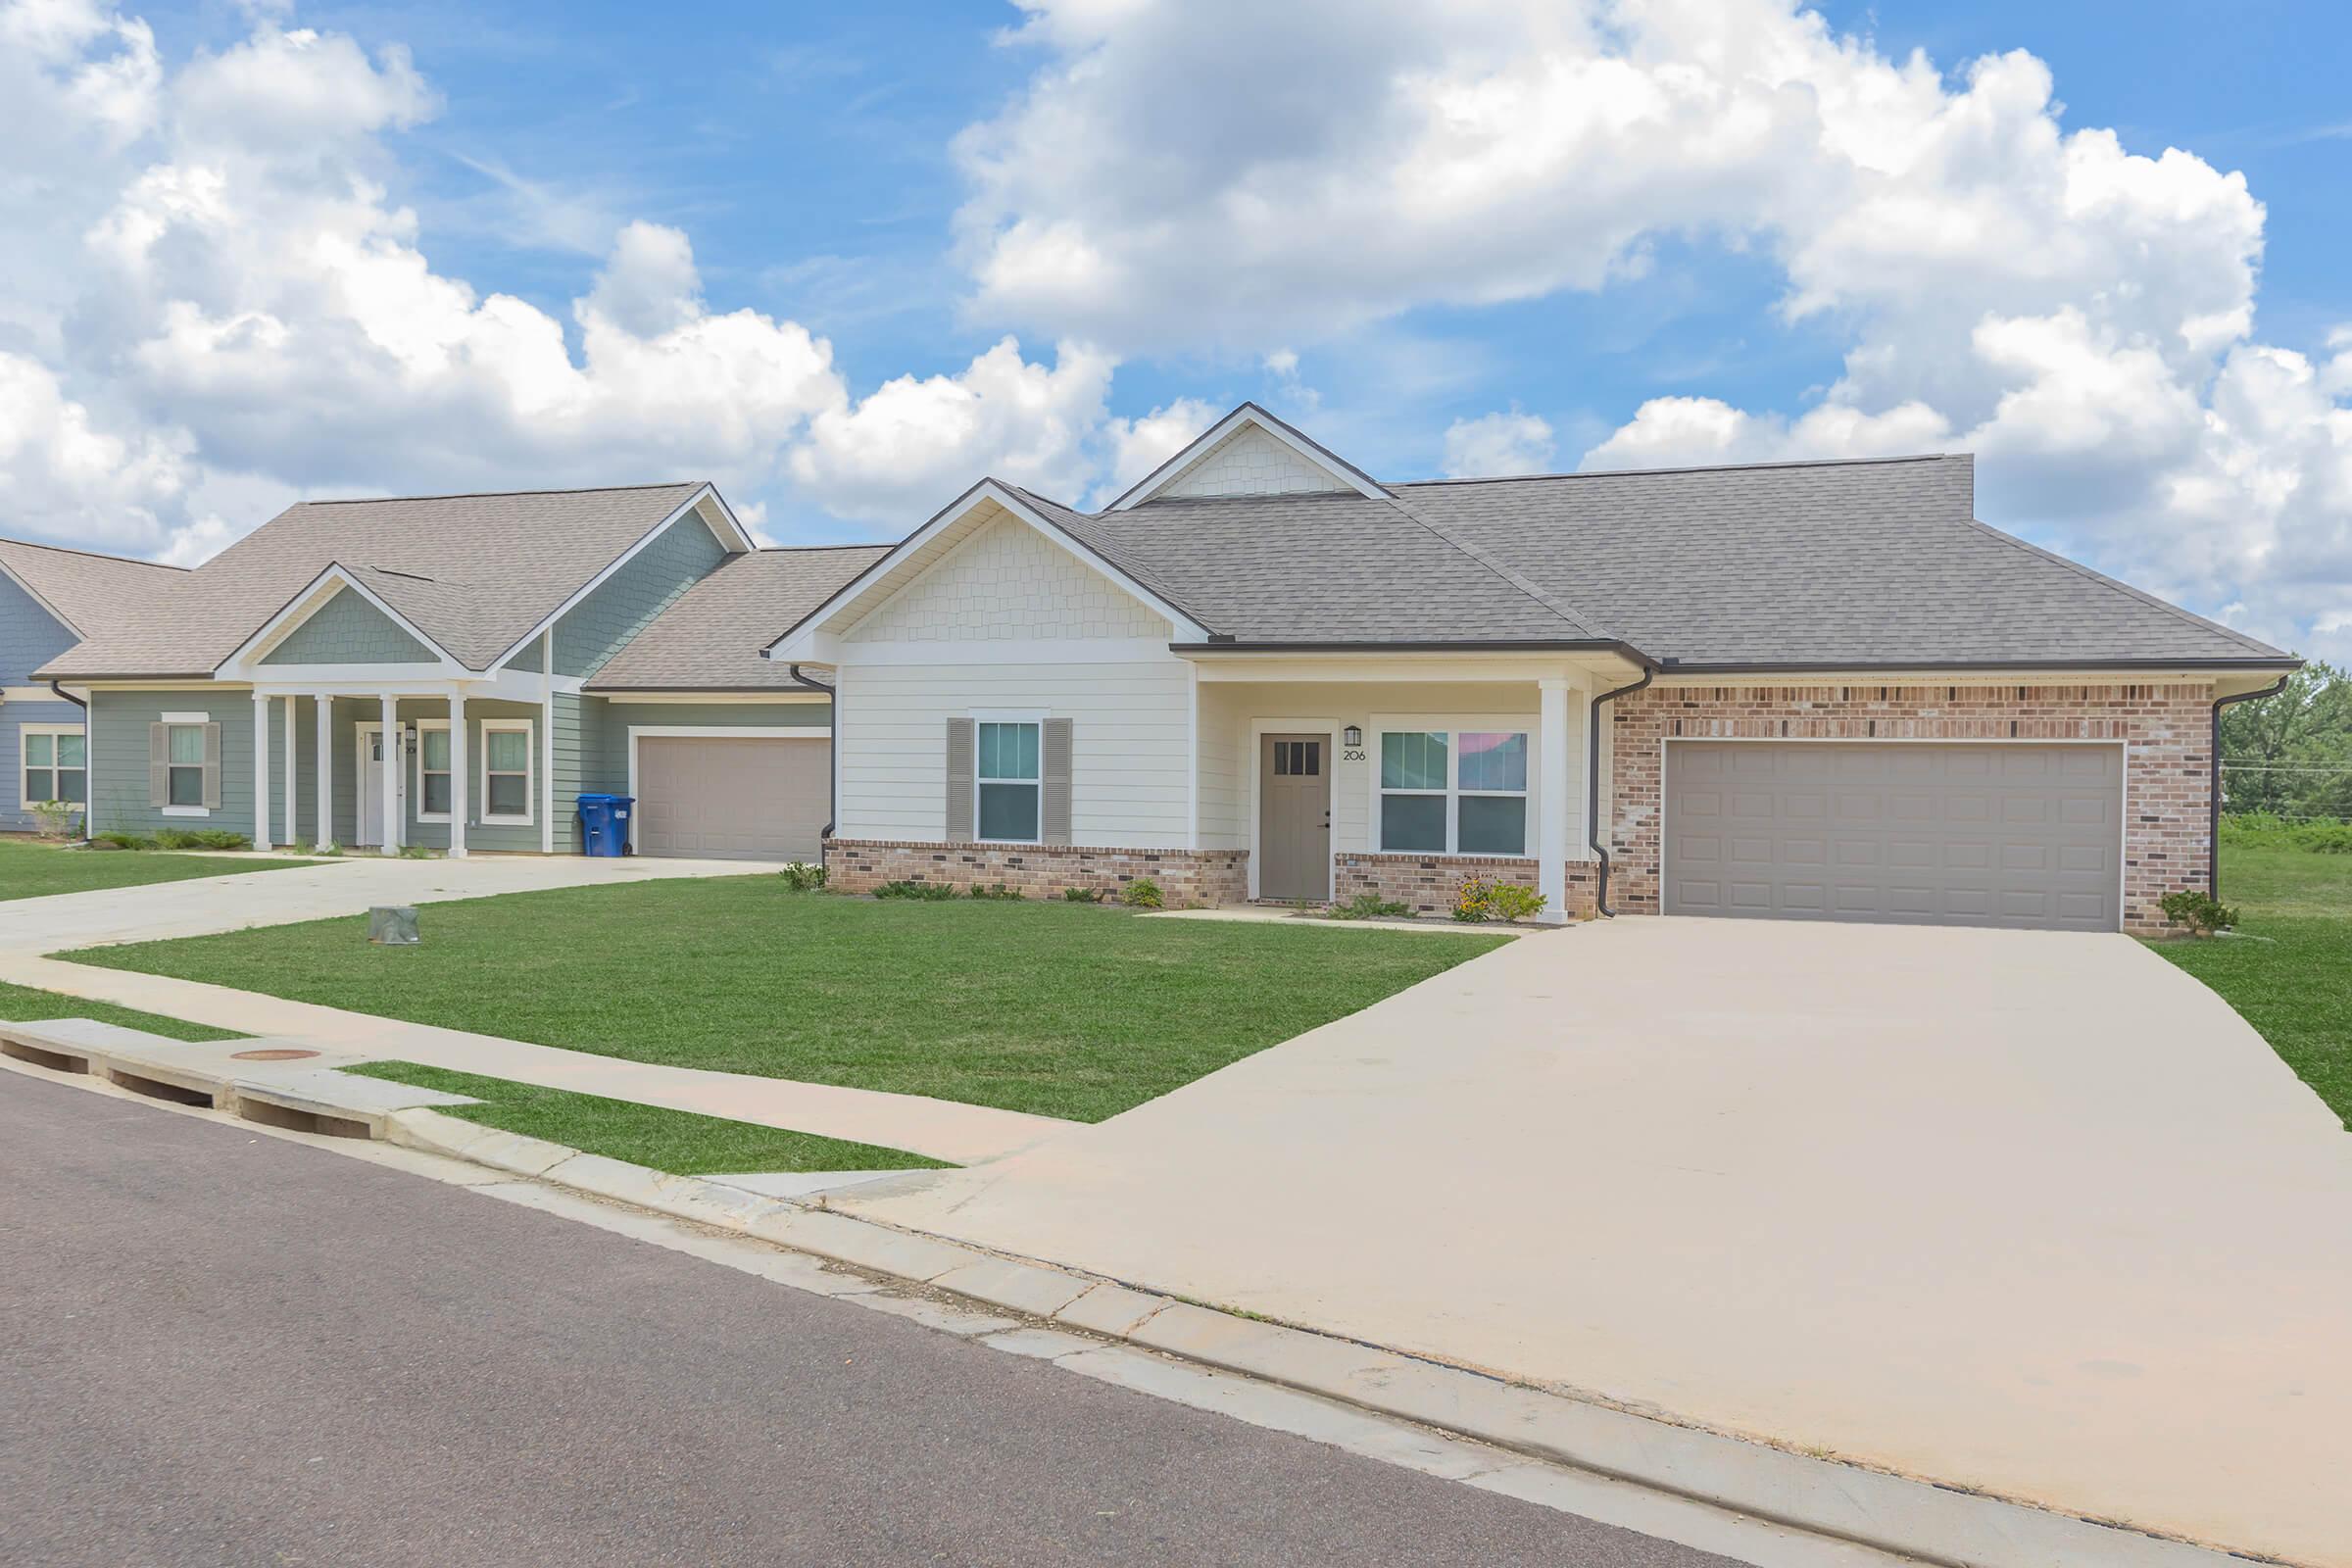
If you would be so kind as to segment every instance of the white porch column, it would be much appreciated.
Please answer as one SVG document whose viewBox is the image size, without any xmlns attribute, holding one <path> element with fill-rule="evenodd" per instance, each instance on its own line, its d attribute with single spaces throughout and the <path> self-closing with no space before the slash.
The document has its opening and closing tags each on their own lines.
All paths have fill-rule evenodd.
<svg viewBox="0 0 2352 1568">
<path fill-rule="evenodd" d="M 466 717 L 464 692 L 453 689 L 449 702 L 451 791 L 448 856 L 454 858 L 466 857 L 465 837 L 468 812 L 469 775 Z"/>
<path fill-rule="evenodd" d="M 298 766 L 297 762 L 298 696 L 289 693 L 285 698 L 282 729 L 283 755 L 282 780 L 285 797 L 282 842 L 287 848 L 296 848 L 300 842 L 298 827 Z"/>
<path fill-rule="evenodd" d="M 257 851 L 268 851 L 272 847 L 270 823 L 270 734 L 271 698 L 257 690 L 253 695 L 254 708 L 253 781 L 255 808 L 253 847 Z"/>
<path fill-rule="evenodd" d="M 388 692 L 380 695 L 382 753 L 380 770 L 380 854 L 389 857 L 398 855 L 401 824 L 399 795 L 401 760 L 401 740 L 395 696 Z"/>
<path fill-rule="evenodd" d="M 542 728 L 538 738 L 541 786 L 541 823 L 542 853 L 552 855 L 555 851 L 556 711 L 555 708 L 553 631 L 551 627 L 543 634 L 541 652 L 542 695 Z"/>
<path fill-rule="evenodd" d="M 1570 682 L 1564 678 L 1544 678 L 1540 681 L 1540 719 L 1539 807 L 1537 840 L 1540 862 L 1540 891 L 1546 901 L 1539 919 L 1546 923 L 1563 923 L 1568 919 L 1566 866 L 1572 839 L 1569 808 L 1573 748 L 1570 735 Z"/>
<path fill-rule="evenodd" d="M 315 759 L 317 812 L 315 847 L 322 852 L 334 841 L 332 817 L 332 697 L 322 692 L 315 695 L 316 712 Z"/>
</svg>

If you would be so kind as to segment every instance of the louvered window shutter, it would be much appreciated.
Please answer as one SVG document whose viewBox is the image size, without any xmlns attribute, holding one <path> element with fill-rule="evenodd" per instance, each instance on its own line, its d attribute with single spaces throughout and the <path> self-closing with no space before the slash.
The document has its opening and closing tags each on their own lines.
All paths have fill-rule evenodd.
<svg viewBox="0 0 2352 1568">
<path fill-rule="evenodd" d="M 160 721 L 149 724 L 149 756 L 148 760 L 150 796 L 150 807 L 159 808 L 169 804 L 169 790 L 168 726 Z"/>
<path fill-rule="evenodd" d="M 970 842 L 974 836 L 974 813 L 975 721 L 967 716 L 947 718 L 946 753 L 946 837 L 951 842 Z"/>
<path fill-rule="evenodd" d="M 204 725 L 204 805 L 209 809 L 218 809 L 221 804 L 221 725 L 216 722 Z"/>
<path fill-rule="evenodd" d="M 1047 845 L 1068 845 L 1071 841 L 1071 787 L 1073 721 L 1068 718 L 1046 718 L 1042 725 L 1041 842 Z"/>
</svg>

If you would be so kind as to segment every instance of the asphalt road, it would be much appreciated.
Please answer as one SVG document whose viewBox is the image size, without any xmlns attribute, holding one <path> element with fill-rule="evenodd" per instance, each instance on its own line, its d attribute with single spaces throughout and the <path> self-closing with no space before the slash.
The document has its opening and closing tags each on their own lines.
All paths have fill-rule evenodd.
<svg viewBox="0 0 2352 1568">
<path fill-rule="evenodd" d="M 1722 1568 L 1719 1558 L 1114 1388 L 909 1323 L 563 1219 L 335 1154 L 15 1075 L 0 1075 L 0 1562 L 12 1564 L 1571 1564 L 1581 1568 Z"/>
</svg>

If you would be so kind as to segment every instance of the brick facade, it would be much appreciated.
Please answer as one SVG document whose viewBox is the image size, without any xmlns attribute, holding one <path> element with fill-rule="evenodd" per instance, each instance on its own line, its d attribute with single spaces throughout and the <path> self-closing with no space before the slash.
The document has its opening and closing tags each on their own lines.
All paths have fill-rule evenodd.
<svg viewBox="0 0 2352 1568">
<path fill-rule="evenodd" d="M 1447 915 L 1451 911 L 1455 891 L 1464 879 L 1473 875 L 1538 890 L 1540 865 L 1535 858 L 1463 858 L 1427 855 L 1342 851 L 1334 857 L 1334 902 L 1343 904 L 1368 892 L 1387 902 L 1403 903 L 1417 915 Z M 1570 919 L 1589 919 L 1596 913 L 1597 862 L 1571 861 L 1567 868 L 1567 912 Z"/>
<path fill-rule="evenodd" d="M 1070 886 L 1097 888 L 1113 897 L 1129 882 L 1148 877 L 1159 887 L 1167 908 L 1242 904 L 1247 898 L 1246 850 L 1175 850 L 1017 845 L 952 844 L 835 839 L 826 844 L 829 888 L 866 894 L 887 881 L 944 882 L 960 890 L 1002 882 L 1037 898 L 1058 898 Z"/>
<path fill-rule="evenodd" d="M 1944 686 L 1882 685 L 1652 687 L 1610 704 L 1613 795 L 1608 832 L 1611 907 L 1626 913 L 1659 912 L 1661 742 L 1671 738 L 2024 740 L 2112 740 L 2126 742 L 2124 928 L 2133 934 L 2154 935 L 2167 927 L 2156 901 L 2169 892 L 2207 886 L 2210 858 L 2211 684 Z"/>
</svg>

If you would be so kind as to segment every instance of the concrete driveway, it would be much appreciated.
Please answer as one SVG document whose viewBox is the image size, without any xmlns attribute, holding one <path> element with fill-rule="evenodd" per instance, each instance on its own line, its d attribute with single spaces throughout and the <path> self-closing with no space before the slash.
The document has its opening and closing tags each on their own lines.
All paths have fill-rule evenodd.
<svg viewBox="0 0 2352 1568">
<path fill-rule="evenodd" d="M 984 1167 L 913 1178 L 839 1200 L 858 1212 L 1618 1403 L 2100 1517 L 2306 1562 L 2352 1562 L 2352 1488 L 2344 1485 L 2352 1350 L 2352 1138 L 2217 996 L 2125 938 L 2048 933 L 1630 918 L 1522 941 L 1123 1115 Z"/>
</svg>

